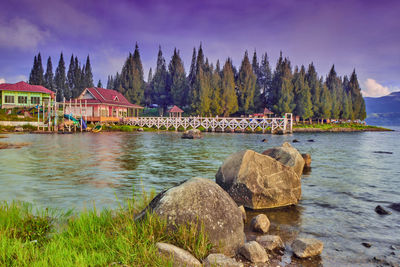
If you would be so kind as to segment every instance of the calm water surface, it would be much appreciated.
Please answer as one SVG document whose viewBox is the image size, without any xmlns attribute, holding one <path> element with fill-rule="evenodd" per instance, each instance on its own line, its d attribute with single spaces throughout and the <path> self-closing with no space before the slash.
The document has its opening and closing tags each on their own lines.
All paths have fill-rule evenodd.
<svg viewBox="0 0 400 267">
<path fill-rule="evenodd" d="M 390 132 L 343 133 L 309 133 L 278 136 L 251 134 L 206 134 L 202 140 L 182 140 L 179 133 L 118 133 L 55 135 L 14 134 L 1 142 L 27 142 L 32 144 L 21 149 L 0 150 L 0 200 L 24 200 L 42 207 L 71 208 L 80 209 L 93 206 L 113 208 L 119 204 L 117 200 L 131 197 L 133 188 L 159 191 L 195 176 L 212 179 L 225 158 L 232 153 L 245 149 L 252 149 L 260 153 L 269 147 L 281 145 L 284 141 L 301 140 L 293 145 L 301 151 L 312 155 L 312 172 L 302 178 L 302 199 L 298 206 L 264 212 L 270 217 L 272 223 L 271 232 L 279 234 L 288 243 L 296 237 L 315 237 L 326 243 L 320 262 L 299 262 L 305 265 L 344 266 L 375 266 L 372 258 L 376 256 L 398 264 L 400 260 L 400 213 L 391 209 L 393 215 L 381 216 L 373 212 L 376 205 L 387 207 L 392 203 L 400 203 L 400 131 Z M 283 265 L 291 262 L 289 251 L 283 258 Z M 361 242 L 369 242 L 373 246 L 368 249 L 362 246 Z M 392 255 L 390 245 L 394 245 L 399 249 Z M 373 151 L 388 151 L 394 154 L 378 154 Z M 260 141 L 265 138 L 269 139 L 268 144 Z M 306 142 L 312 138 L 316 142 Z"/>
</svg>

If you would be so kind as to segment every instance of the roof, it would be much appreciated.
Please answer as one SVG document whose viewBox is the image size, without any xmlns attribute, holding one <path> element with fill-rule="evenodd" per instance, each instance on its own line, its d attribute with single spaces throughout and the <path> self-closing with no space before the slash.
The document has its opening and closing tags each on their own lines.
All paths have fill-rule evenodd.
<svg viewBox="0 0 400 267">
<path fill-rule="evenodd" d="M 88 91 L 91 96 L 93 96 L 93 99 L 85 99 L 86 102 L 90 104 L 90 103 L 97 104 L 106 104 L 122 106 L 127 106 L 133 108 L 144 108 L 140 106 L 135 104 L 130 103 L 120 92 L 110 89 L 99 88 L 97 87 L 93 87 L 91 88 L 86 88 L 78 98 L 79 99 L 83 99 L 84 94 Z"/>
<path fill-rule="evenodd" d="M 26 92 L 35 92 L 49 94 L 54 94 L 54 92 L 40 85 L 31 85 L 25 82 L 22 81 L 14 84 L 6 83 L 0 84 L 0 91 L 3 90 L 11 91 Z"/>
<path fill-rule="evenodd" d="M 264 112 L 262 113 L 267 114 L 275 114 L 267 108 L 264 108 Z"/>
<path fill-rule="evenodd" d="M 172 113 L 183 113 L 184 111 L 177 106 L 175 105 L 167 112 Z"/>
</svg>

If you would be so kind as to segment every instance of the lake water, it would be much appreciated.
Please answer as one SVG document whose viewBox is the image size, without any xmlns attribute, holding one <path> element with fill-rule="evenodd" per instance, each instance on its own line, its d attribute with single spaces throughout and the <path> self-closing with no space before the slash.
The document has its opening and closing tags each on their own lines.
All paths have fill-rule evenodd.
<svg viewBox="0 0 400 267">
<path fill-rule="evenodd" d="M 288 243 L 296 237 L 316 237 L 326 244 L 320 260 L 298 263 L 307 266 L 322 264 L 326 266 L 374 266 L 378 264 L 372 260 L 375 256 L 394 263 L 400 263 L 400 212 L 392 210 L 392 215 L 382 216 L 375 213 L 374 209 L 378 204 L 386 208 L 392 203 L 400 203 L 400 131 L 390 132 L 336 133 L 301 133 L 290 135 L 232 134 L 208 133 L 200 140 L 183 140 L 180 133 L 167 132 L 155 133 L 116 133 L 56 135 L 12 134 L 1 142 L 27 142 L 32 144 L 24 148 L 0 150 L 0 200 L 19 200 L 31 202 L 41 207 L 74 208 L 78 210 L 96 204 L 96 208 L 117 207 L 118 200 L 130 197 L 135 186 L 136 191 L 153 189 L 157 192 L 194 176 L 212 179 L 225 158 L 232 153 L 245 149 L 252 149 L 260 153 L 269 147 L 281 145 L 284 141 L 301 140 L 293 144 L 300 152 L 312 154 L 312 172 L 302 178 L 302 201 L 295 207 L 266 211 L 272 223 L 271 232 L 279 234 Z M 291 260 L 289 251 L 284 255 L 282 265 L 288 264 Z M 372 248 L 362 247 L 361 242 L 372 243 Z M 394 154 L 378 154 L 373 151 L 388 151 Z M 265 138 L 269 139 L 268 144 L 260 141 Z M 397 247 L 396 252 L 391 249 L 392 245 Z M 316 142 L 306 142 L 312 138 Z M 248 212 L 251 216 L 257 213 Z"/>
</svg>

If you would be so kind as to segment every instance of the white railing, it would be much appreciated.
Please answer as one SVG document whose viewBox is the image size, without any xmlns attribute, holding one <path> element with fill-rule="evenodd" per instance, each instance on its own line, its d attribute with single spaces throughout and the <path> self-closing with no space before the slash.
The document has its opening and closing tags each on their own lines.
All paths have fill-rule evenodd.
<svg viewBox="0 0 400 267">
<path fill-rule="evenodd" d="M 131 118 L 128 123 L 134 125 L 142 127 L 146 126 L 150 128 L 154 126 L 158 129 L 162 127 L 168 129 L 172 127 L 176 129 L 180 127 L 184 128 L 185 130 L 190 127 L 193 128 L 198 128 L 201 126 L 208 130 L 209 129 L 215 131 L 218 127 L 222 132 L 227 129 L 234 130 L 239 130 L 243 131 L 249 127 L 253 132 L 259 127 L 263 133 L 270 127 L 272 133 L 280 132 L 285 133 L 292 133 L 293 118 L 291 113 L 286 113 L 283 118 L 245 118 L 223 117 L 147 117 Z"/>
</svg>

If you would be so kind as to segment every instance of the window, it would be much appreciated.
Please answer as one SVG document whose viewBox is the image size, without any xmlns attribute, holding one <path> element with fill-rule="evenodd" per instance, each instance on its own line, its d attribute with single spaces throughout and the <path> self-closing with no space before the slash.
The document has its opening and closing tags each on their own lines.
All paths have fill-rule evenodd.
<svg viewBox="0 0 400 267">
<path fill-rule="evenodd" d="M 25 96 L 18 96 L 18 103 L 21 104 L 27 104 L 27 97 Z"/>
<path fill-rule="evenodd" d="M 12 96 L 6 95 L 5 98 L 5 103 L 12 104 L 14 104 L 14 96 Z"/>
<path fill-rule="evenodd" d="M 40 97 L 31 97 L 31 104 L 40 104 Z"/>
</svg>

